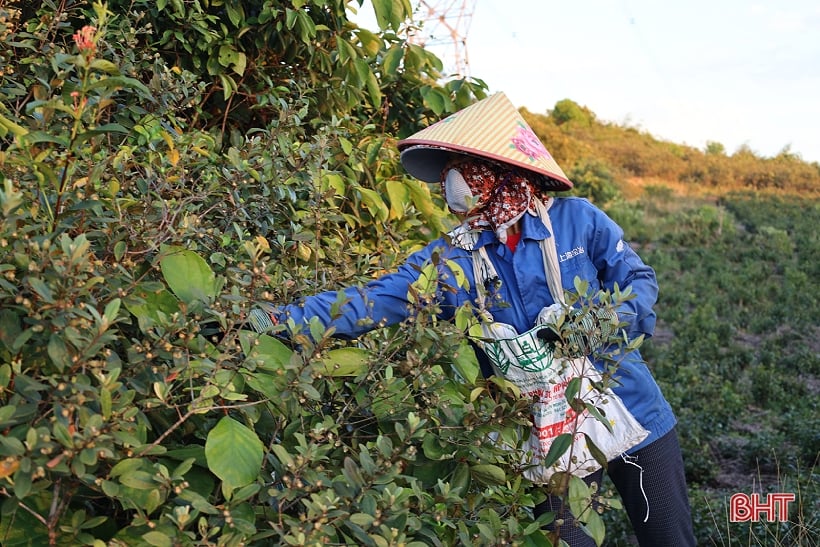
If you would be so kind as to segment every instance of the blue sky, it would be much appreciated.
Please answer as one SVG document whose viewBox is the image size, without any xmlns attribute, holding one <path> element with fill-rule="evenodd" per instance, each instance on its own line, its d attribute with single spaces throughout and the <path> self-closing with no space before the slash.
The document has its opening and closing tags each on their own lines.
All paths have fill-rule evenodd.
<svg viewBox="0 0 820 547">
<path fill-rule="evenodd" d="M 703 149 L 709 141 L 722 143 L 730 154 L 745 145 L 760 156 L 774 156 L 787 147 L 805 160 L 820 162 L 820 4 L 814 0 L 743 1 L 727 0 L 668 2 L 641 0 L 477 0 L 464 2 L 473 8 L 466 34 L 466 47 L 471 75 L 484 80 L 492 92 L 504 91 L 515 105 L 542 114 L 558 101 L 567 98 L 591 109 L 600 120 L 636 127 L 658 138 Z M 428 1 L 428 5 L 461 6 L 461 1 Z M 441 46 L 439 56 L 446 60 L 453 49 Z"/>
</svg>

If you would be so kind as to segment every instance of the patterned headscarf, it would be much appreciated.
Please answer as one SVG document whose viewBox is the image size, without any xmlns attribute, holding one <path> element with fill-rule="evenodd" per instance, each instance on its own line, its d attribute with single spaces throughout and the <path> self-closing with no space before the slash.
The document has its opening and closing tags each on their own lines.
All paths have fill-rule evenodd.
<svg viewBox="0 0 820 547">
<path fill-rule="evenodd" d="M 467 216 L 466 222 L 471 228 L 490 227 L 502 243 L 506 243 L 508 228 L 516 223 L 532 206 L 533 197 L 538 197 L 545 203 L 549 198 L 548 194 L 539 186 L 531 182 L 523 170 L 509 167 L 477 158 L 465 157 L 449 162 L 442 171 L 441 180 L 441 188 L 451 212 Z"/>
</svg>

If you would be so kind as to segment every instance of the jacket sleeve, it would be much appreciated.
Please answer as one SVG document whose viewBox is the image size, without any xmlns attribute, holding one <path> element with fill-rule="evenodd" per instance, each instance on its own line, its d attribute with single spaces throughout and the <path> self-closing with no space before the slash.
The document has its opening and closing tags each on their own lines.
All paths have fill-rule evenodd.
<svg viewBox="0 0 820 547">
<path fill-rule="evenodd" d="M 656 315 L 653 309 L 658 297 L 658 288 L 655 271 L 645 263 L 624 239 L 623 230 L 610 218 L 600 210 L 596 220 L 592 246 L 594 250 L 593 261 L 599 273 L 599 279 L 604 289 L 612 291 L 616 283 L 622 291 L 630 286 L 634 297 L 622 304 L 618 310 L 619 320 L 628 323 L 626 330 L 629 337 L 634 338 L 642 334 L 650 338 L 654 332 Z"/>
<path fill-rule="evenodd" d="M 261 308 L 276 318 L 276 322 L 282 324 L 291 319 L 302 333 L 309 335 L 307 327 L 312 318 L 316 318 L 327 328 L 333 328 L 335 337 L 352 339 L 376 328 L 394 325 L 408 318 L 413 311 L 412 305 L 408 299 L 408 291 L 413 283 L 418 280 L 421 267 L 430 260 L 433 252 L 445 244 L 441 239 L 410 256 L 405 263 L 394 272 L 381 277 L 361 286 L 349 287 L 339 291 L 329 291 L 302 298 L 291 304 L 279 307 L 264 304 Z"/>
</svg>

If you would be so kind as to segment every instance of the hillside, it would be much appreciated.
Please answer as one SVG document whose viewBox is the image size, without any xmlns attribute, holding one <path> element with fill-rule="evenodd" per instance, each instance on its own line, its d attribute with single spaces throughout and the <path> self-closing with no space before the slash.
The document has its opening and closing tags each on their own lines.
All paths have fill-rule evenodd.
<svg viewBox="0 0 820 547">
<path fill-rule="evenodd" d="M 568 99 L 559 102 L 547 114 L 536 114 L 523 110 L 522 114 L 537 134 L 548 144 L 548 148 L 565 171 L 580 175 L 582 185 L 585 166 L 597 166 L 607 169 L 612 181 L 627 199 L 639 198 L 647 187 L 664 186 L 677 196 L 714 198 L 739 190 L 799 195 L 808 198 L 820 198 L 820 164 L 807 162 L 786 151 L 772 158 L 761 157 L 746 148 L 729 155 L 720 143 L 710 143 L 705 151 L 671 142 L 658 140 L 646 132 L 627 126 L 600 122 L 592 111 Z"/>
</svg>

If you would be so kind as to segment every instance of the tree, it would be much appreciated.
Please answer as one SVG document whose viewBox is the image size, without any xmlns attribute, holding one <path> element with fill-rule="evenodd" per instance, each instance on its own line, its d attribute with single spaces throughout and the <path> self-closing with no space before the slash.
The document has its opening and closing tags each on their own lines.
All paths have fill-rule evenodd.
<svg viewBox="0 0 820 547">
<path fill-rule="evenodd" d="M 550 114 L 557 124 L 560 125 L 567 123 L 572 123 L 580 127 L 589 127 L 595 119 L 594 114 L 587 108 L 581 106 L 569 99 L 563 99 L 556 103 Z"/>
<path fill-rule="evenodd" d="M 718 142 L 712 141 L 708 141 L 706 147 L 706 155 L 716 155 L 721 156 L 725 155 L 726 151 L 724 145 Z"/>
</svg>

